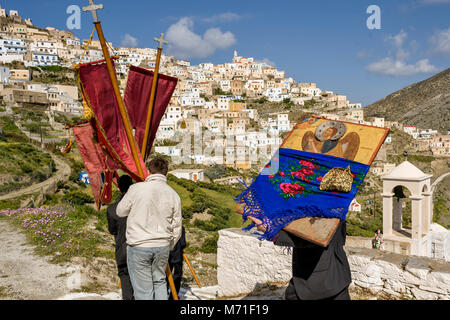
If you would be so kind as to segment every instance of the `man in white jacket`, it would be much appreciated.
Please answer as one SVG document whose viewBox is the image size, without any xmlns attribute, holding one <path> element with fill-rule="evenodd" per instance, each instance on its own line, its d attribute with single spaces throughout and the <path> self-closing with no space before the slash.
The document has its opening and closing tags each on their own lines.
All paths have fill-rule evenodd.
<svg viewBox="0 0 450 320">
<path fill-rule="evenodd" d="M 181 210 L 181 201 L 179 195 L 167 184 L 168 162 L 161 157 L 150 160 L 149 167 L 150 174 L 145 181 L 132 185 L 118 205 L 116 211 L 119 218 L 128 216 L 126 236 L 127 242 L 127 260 L 129 272 L 136 300 L 168 300 L 165 270 L 168 262 L 169 254 L 181 236 L 182 221 Z"/>
</svg>

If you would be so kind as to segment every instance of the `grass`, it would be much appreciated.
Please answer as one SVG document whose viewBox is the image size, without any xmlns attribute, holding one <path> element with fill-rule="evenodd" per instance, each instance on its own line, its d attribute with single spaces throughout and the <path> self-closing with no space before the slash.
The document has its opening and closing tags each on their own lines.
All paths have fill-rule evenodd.
<svg viewBox="0 0 450 320">
<path fill-rule="evenodd" d="M 381 207 L 377 207 L 377 213 L 374 215 L 363 209 L 362 212 L 355 214 L 350 213 L 347 215 L 346 222 L 347 222 L 346 229 L 347 235 L 350 236 L 373 237 L 377 229 L 382 230 L 382 212 L 380 208 Z"/>
<path fill-rule="evenodd" d="M 90 222 L 94 216 L 96 216 L 95 210 L 88 206 L 78 206 L 74 208 L 64 207 L 42 208 L 33 209 L 31 208 L 7 210 L 0 211 L 0 216 L 8 217 L 12 223 L 23 229 L 31 243 L 36 246 L 36 253 L 43 255 L 52 257 L 51 261 L 57 263 L 70 261 L 74 256 L 91 257 L 99 257 L 114 258 L 114 251 L 111 247 L 110 251 L 102 248 L 104 242 L 101 236 L 96 232 L 89 228 Z"/>
<path fill-rule="evenodd" d="M 218 192 L 216 191 L 203 188 L 199 188 L 209 196 L 214 199 L 224 207 L 229 209 L 234 213 L 229 216 L 229 227 L 242 227 L 243 223 L 242 220 L 242 216 L 239 214 L 234 212 L 235 208 L 237 204 L 234 200 L 234 198 L 232 195 L 225 193 Z"/>
<path fill-rule="evenodd" d="M 190 197 L 190 193 L 187 189 L 182 186 L 175 183 L 176 182 L 169 181 L 168 183 L 177 193 L 180 196 L 182 208 L 185 208 L 191 206 L 193 203 L 192 199 Z"/>
<path fill-rule="evenodd" d="M 217 249 L 218 231 L 225 228 L 234 228 L 243 226 L 242 217 L 234 211 L 236 206 L 234 199 L 242 190 L 227 186 L 223 186 L 212 183 L 196 182 L 184 179 L 179 179 L 173 176 L 169 176 L 168 183 L 180 196 L 182 203 L 182 212 L 184 219 L 184 225 L 188 229 L 190 234 L 195 235 L 195 239 L 187 239 L 187 245 L 186 252 L 191 253 L 198 251 L 206 253 L 215 253 Z M 190 221 L 193 214 L 206 212 L 211 215 L 211 219 L 205 221 L 195 220 L 191 225 Z"/>
<path fill-rule="evenodd" d="M 0 162 L 3 166 L 0 166 L 0 175 L 3 175 L 0 187 L 0 194 L 4 194 L 45 180 L 50 177 L 52 173 L 56 171 L 56 167 L 50 155 L 40 150 L 33 145 L 27 142 L 27 139 L 17 127 L 12 120 L 6 117 L 0 117 L 0 125 L 4 131 L 6 139 L 0 142 Z"/>
</svg>

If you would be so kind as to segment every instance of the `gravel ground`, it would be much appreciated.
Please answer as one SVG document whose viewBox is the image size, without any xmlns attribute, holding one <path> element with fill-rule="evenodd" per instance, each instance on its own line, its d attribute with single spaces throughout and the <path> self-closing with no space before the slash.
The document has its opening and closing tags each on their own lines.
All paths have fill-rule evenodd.
<svg viewBox="0 0 450 320">
<path fill-rule="evenodd" d="M 7 222 L 0 220 L 0 299 L 47 300 L 54 299 L 67 293 L 73 285 L 73 269 L 66 265 L 58 265 L 49 263 L 46 258 L 37 256 L 33 254 L 33 246 L 27 244 L 25 235 L 19 230 Z"/>
</svg>

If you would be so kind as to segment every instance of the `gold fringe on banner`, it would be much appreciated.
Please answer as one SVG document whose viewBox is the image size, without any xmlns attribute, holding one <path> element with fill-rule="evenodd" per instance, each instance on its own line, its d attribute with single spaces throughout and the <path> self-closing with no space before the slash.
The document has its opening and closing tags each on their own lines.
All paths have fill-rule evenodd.
<svg viewBox="0 0 450 320">
<path fill-rule="evenodd" d="M 85 119 L 90 120 L 94 117 L 94 115 L 92 109 L 90 108 L 85 100 L 84 99 L 82 103 L 83 107 L 83 115 Z"/>
</svg>

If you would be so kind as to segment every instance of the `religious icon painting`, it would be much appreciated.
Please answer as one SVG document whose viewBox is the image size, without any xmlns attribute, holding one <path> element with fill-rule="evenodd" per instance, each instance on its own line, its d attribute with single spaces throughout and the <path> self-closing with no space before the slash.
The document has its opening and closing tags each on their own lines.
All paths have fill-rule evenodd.
<svg viewBox="0 0 450 320">
<path fill-rule="evenodd" d="M 303 116 L 294 127 L 290 134 L 282 144 L 280 148 L 288 148 L 303 151 L 328 155 L 355 161 L 370 165 L 373 161 L 381 146 L 387 136 L 389 129 L 359 124 L 356 123 L 331 120 L 314 116 Z"/>
<path fill-rule="evenodd" d="M 388 129 L 312 116 L 304 116 L 299 120 L 281 146 L 273 159 L 265 167 L 258 177 L 237 197 L 239 211 L 243 214 L 244 222 L 249 215 L 261 220 L 267 231 L 260 238 L 271 240 L 282 228 L 308 240 L 324 245 L 330 240 L 340 220 L 345 220 L 348 209 L 388 133 Z M 266 170 L 272 167 L 277 168 L 268 175 Z M 326 218 L 320 223 L 313 223 L 322 218 Z M 252 223 L 247 229 L 254 227 Z"/>
</svg>

